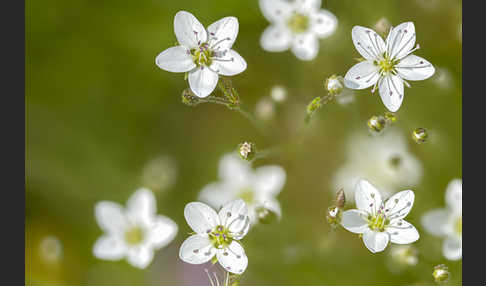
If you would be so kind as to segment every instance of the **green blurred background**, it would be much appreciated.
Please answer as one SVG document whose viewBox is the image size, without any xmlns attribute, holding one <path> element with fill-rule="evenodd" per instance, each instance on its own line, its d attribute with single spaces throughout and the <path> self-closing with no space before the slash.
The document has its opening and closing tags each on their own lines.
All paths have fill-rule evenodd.
<svg viewBox="0 0 486 286">
<path fill-rule="evenodd" d="M 340 21 L 336 33 L 321 41 L 318 57 L 312 62 L 299 61 L 291 52 L 271 53 L 263 51 L 259 44 L 260 35 L 269 24 L 259 10 L 258 1 L 216 0 L 145 0 L 141 1 L 113 0 L 26 0 L 26 19 L 26 286 L 91 285 L 209 285 L 201 267 L 185 264 L 178 259 L 178 249 L 190 230 L 182 216 L 185 203 L 195 200 L 200 189 L 217 178 L 218 161 L 224 153 L 235 149 L 238 143 L 247 140 L 255 142 L 262 149 L 293 141 L 302 124 L 306 105 L 316 96 L 325 95 L 324 80 L 332 74 L 344 75 L 359 55 L 351 42 L 351 28 L 355 25 L 372 27 L 383 16 L 394 26 L 406 21 L 414 21 L 421 48 L 416 54 L 447 70 L 450 79 L 446 85 L 435 77 L 422 82 L 413 82 L 397 115 L 397 126 L 409 139 L 410 150 L 419 158 L 424 168 L 422 183 L 415 188 L 416 202 L 408 218 L 419 230 L 422 238 L 414 244 L 421 254 L 419 264 L 396 275 L 387 268 L 388 251 L 372 255 L 357 236 L 341 229 L 332 234 L 325 218 L 325 213 L 333 198 L 329 183 L 336 169 L 344 163 L 346 140 L 352 132 L 365 128 L 368 117 L 386 112 L 378 94 L 371 95 L 370 89 L 356 92 L 356 101 L 346 107 L 331 101 L 314 116 L 301 144 L 287 148 L 284 152 L 256 161 L 254 165 L 281 164 L 287 172 L 287 182 L 279 197 L 283 210 L 283 219 L 277 223 L 254 227 L 244 241 L 250 264 L 240 283 L 245 285 L 433 285 L 431 273 L 435 264 L 446 263 L 453 274 L 449 285 L 462 285 L 462 262 L 447 261 L 441 254 L 442 241 L 425 233 L 418 220 L 425 211 L 444 205 L 444 191 L 449 180 L 462 177 L 462 43 L 461 38 L 462 2 L 455 0 L 367 0 L 323 0 L 322 7 L 334 13 Z M 154 62 L 157 54 L 174 44 L 173 17 L 178 10 L 191 11 L 205 26 L 225 16 L 236 16 L 241 26 L 234 48 L 248 61 L 247 71 L 231 78 L 240 94 L 243 108 L 253 113 L 257 101 L 269 94 L 273 85 L 281 85 L 287 89 L 288 101 L 277 105 L 273 119 L 260 122 L 270 136 L 263 136 L 241 115 L 222 106 L 207 104 L 190 107 L 181 103 L 181 92 L 187 85 L 182 74 L 173 74 L 159 69 Z M 178 237 L 167 247 L 158 251 L 151 265 L 145 270 L 134 269 L 124 261 L 112 262 L 97 260 L 92 254 L 92 245 L 102 233 L 94 218 L 94 203 L 100 200 L 110 200 L 122 203 L 142 184 L 142 174 L 147 162 L 161 156 L 170 156 L 175 162 L 178 177 L 174 185 L 156 193 L 158 213 L 171 217 L 179 226 Z M 40 254 L 41 242 L 47 236 L 55 236 L 61 244 L 62 253 L 57 263 L 47 263 Z M 408 135 L 416 127 L 425 127 L 430 133 L 429 143 L 417 145 Z"/>
</svg>

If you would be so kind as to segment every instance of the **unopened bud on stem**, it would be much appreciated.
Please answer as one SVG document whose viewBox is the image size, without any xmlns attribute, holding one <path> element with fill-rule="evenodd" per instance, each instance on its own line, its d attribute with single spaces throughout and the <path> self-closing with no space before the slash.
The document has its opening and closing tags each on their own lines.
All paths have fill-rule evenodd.
<svg viewBox="0 0 486 286">
<path fill-rule="evenodd" d="M 447 266 L 443 264 L 441 264 L 436 266 L 435 265 L 432 275 L 433 276 L 436 283 L 442 283 L 447 282 L 450 278 L 450 273 Z"/>
</svg>

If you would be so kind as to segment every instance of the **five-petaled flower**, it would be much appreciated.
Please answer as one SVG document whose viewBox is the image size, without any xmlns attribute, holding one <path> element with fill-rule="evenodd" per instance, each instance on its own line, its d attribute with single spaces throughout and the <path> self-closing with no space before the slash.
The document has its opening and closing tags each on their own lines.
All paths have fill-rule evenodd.
<svg viewBox="0 0 486 286">
<path fill-rule="evenodd" d="M 169 48 L 160 53 L 156 58 L 156 63 L 160 68 L 170 72 L 189 72 L 188 79 L 190 88 L 196 96 L 203 98 L 211 94 L 218 83 L 219 75 L 230 76 L 238 74 L 244 71 L 247 66 L 246 61 L 235 51 L 231 49 L 236 39 L 238 33 L 239 25 L 237 18 L 233 17 L 225 17 L 208 26 L 207 31 L 204 27 L 191 13 L 184 11 L 180 11 L 175 15 L 174 22 L 174 30 L 179 46 Z"/>
<path fill-rule="evenodd" d="M 358 52 L 366 59 L 355 65 L 349 70 L 345 76 L 345 84 L 348 88 L 357 89 L 363 89 L 373 86 L 372 93 L 378 88 L 381 99 L 386 108 L 392 112 L 398 111 L 402 103 L 404 95 L 404 84 L 410 87 L 406 80 L 416 81 L 420 80 L 424 80 L 430 77 L 434 74 L 435 70 L 431 63 L 422 58 L 412 54 L 415 50 L 419 49 L 419 44 L 414 48 L 416 38 L 415 27 L 412 22 L 405 22 L 393 28 L 391 28 L 385 43 L 381 37 L 375 32 L 368 28 L 360 26 L 354 26 L 352 30 L 352 36 L 353 42 Z"/>
<path fill-rule="evenodd" d="M 209 204 L 214 207 L 218 208 L 233 199 L 240 198 L 246 202 L 249 212 L 249 216 L 252 224 L 258 223 L 258 212 L 261 207 L 265 208 L 276 214 L 279 219 L 281 216 L 281 207 L 276 197 L 282 189 L 286 180 L 286 173 L 284 169 L 277 165 L 272 165 L 262 166 L 253 171 L 250 163 L 241 159 L 233 153 L 223 155 L 219 163 L 219 175 L 220 181 L 212 183 L 207 185 L 200 191 L 198 199 Z"/>
<path fill-rule="evenodd" d="M 400 244 L 409 244 L 414 242 L 419 239 L 419 234 L 414 226 L 403 219 L 407 216 L 413 205 L 414 199 L 414 192 L 409 190 L 402 191 L 383 201 L 379 192 L 371 183 L 365 180 L 360 180 L 357 184 L 355 194 L 355 200 L 357 209 L 348 210 L 342 213 L 341 225 L 346 229 L 354 233 L 362 234 L 363 241 L 366 247 L 373 253 L 384 251 L 389 242 Z"/>
<path fill-rule="evenodd" d="M 144 268 L 148 266 L 152 260 L 154 250 L 159 249 L 165 246 L 173 240 L 177 233 L 178 228 L 175 222 L 167 217 L 156 214 L 156 199 L 150 190 L 143 188 L 136 191 L 128 200 L 126 210 L 118 203 L 107 201 L 98 202 L 95 206 L 95 216 L 99 226 L 106 233 L 96 241 L 93 250 L 94 255 L 98 258 L 108 260 L 119 260 L 126 257 L 128 262 L 133 266 L 140 268 Z"/>
<path fill-rule="evenodd" d="M 238 241 L 246 235 L 250 226 L 250 220 L 248 216 L 248 210 L 244 201 L 240 199 L 226 203 L 218 213 L 206 204 L 198 202 L 192 202 L 187 204 L 184 211 L 184 215 L 188 224 L 195 233 L 185 240 L 181 246 L 179 254 L 180 259 L 187 263 L 196 264 L 202 264 L 208 262 L 215 256 L 222 267 L 229 272 L 239 274 L 243 273 L 246 269 L 248 264 L 248 259 L 242 246 Z"/>
<path fill-rule="evenodd" d="M 462 179 L 454 179 L 447 185 L 445 197 L 447 207 L 432 210 L 424 214 L 422 218 L 422 224 L 427 231 L 434 235 L 444 237 L 446 238 L 443 244 L 443 255 L 450 260 L 458 260 L 462 258 Z"/>
<path fill-rule="evenodd" d="M 262 34 L 260 42 L 263 49 L 270 52 L 281 52 L 290 49 L 297 58 L 308 61 L 314 59 L 317 55 L 319 48 L 319 38 L 325 38 L 333 34 L 337 27 L 338 19 L 330 12 L 321 8 L 321 0 L 296 0 L 291 3 L 287 1 L 279 0 L 260 0 L 259 2 L 262 13 L 271 24 Z"/>
</svg>

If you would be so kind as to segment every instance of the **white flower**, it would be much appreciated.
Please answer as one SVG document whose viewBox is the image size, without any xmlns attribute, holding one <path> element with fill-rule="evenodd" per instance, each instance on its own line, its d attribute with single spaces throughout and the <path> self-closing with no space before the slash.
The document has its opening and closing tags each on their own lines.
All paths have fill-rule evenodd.
<svg viewBox="0 0 486 286">
<path fill-rule="evenodd" d="M 243 72 L 247 66 L 246 61 L 235 51 L 231 49 L 236 39 L 238 33 L 239 25 L 237 18 L 233 17 L 225 17 L 208 26 L 207 31 L 202 25 L 191 13 L 184 11 L 180 11 L 175 15 L 174 22 L 174 29 L 179 45 L 165 50 L 156 57 L 156 63 L 160 68 L 170 72 L 189 72 L 188 78 L 190 87 L 196 96 L 203 98 L 211 94 L 217 85 L 219 75 L 232 76 Z"/>
<path fill-rule="evenodd" d="M 446 204 L 446 208 L 435 209 L 428 212 L 422 217 L 422 225 L 431 234 L 445 238 L 445 242 L 443 244 L 443 255 L 450 260 L 458 260 L 462 258 L 462 179 L 454 179 L 448 184 L 445 196 Z"/>
<path fill-rule="evenodd" d="M 273 86 L 270 93 L 270 97 L 276 102 L 279 103 L 284 102 L 287 98 L 287 91 L 284 86 L 276 85 L 274 86 Z"/>
<path fill-rule="evenodd" d="M 128 200 L 126 210 L 118 203 L 107 201 L 98 202 L 95 206 L 95 216 L 98 224 L 105 234 L 98 239 L 93 248 L 93 254 L 98 258 L 108 260 L 119 260 L 125 257 L 130 265 L 140 268 L 144 268 L 148 266 L 152 260 L 154 251 L 165 246 L 173 240 L 177 233 L 178 228 L 175 222 L 165 216 L 156 214 L 156 199 L 150 190 L 143 188 L 136 191 Z"/>
<path fill-rule="evenodd" d="M 291 2 L 280 0 L 259 0 L 261 10 L 264 16 L 271 24 L 263 33 L 260 40 L 260 43 L 263 49 L 270 52 L 279 52 L 287 50 L 290 48 L 297 58 L 308 61 L 314 59 L 317 55 L 319 48 L 319 38 L 325 38 L 333 34 L 337 27 L 338 19 L 330 12 L 321 8 L 321 0 L 296 0 Z"/>
<path fill-rule="evenodd" d="M 198 202 L 192 202 L 187 204 L 184 211 L 184 215 L 188 224 L 196 233 L 185 240 L 181 246 L 179 254 L 180 259 L 191 264 L 202 264 L 208 262 L 215 256 L 222 267 L 226 270 L 233 273 L 240 274 L 246 270 L 248 263 L 248 259 L 242 246 L 238 241 L 246 235 L 250 226 L 247 207 L 243 200 L 239 199 L 226 203 L 218 213 L 206 204 Z"/>
<path fill-rule="evenodd" d="M 363 89 L 373 86 L 372 93 L 378 88 L 382 101 L 389 111 L 394 112 L 398 110 L 402 104 L 404 93 L 404 84 L 410 86 L 405 80 L 415 81 L 427 79 L 434 74 L 435 70 L 431 63 L 422 58 L 412 54 L 415 50 L 419 49 L 419 44 L 414 48 L 416 37 L 414 24 L 411 22 L 405 22 L 391 29 L 385 43 L 381 37 L 375 32 L 369 28 L 358 26 L 354 26 L 352 30 L 352 37 L 355 47 L 365 60 L 357 64 L 350 69 L 345 76 L 345 84 L 348 88 L 357 89 Z"/>
<path fill-rule="evenodd" d="M 413 187 L 420 183 L 423 173 L 422 165 L 416 156 L 409 151 L 407 138 L 395 128 L 389 128 L 384 133 L 373 137 L 366 132 L 358 132 L 353 134 L 349 137 L 346 149 L 346 160 L 343 166 L 339 168 L 333 177 L 330 190 L 334 193 L 336 189 L 343 188 L 347 199 L 352 202 L 354 198 L 354 189 L 357 183 L 360 178 L 366 178 L 374 183 L 380 190 L 384 196 L 388 196 L 396 192 L 401 189 Z"/>
<path fill-rule="evenodd" d="M 413 225 L 403 220 L 411 210 L 414 200 L 414 195 L 413 191 L 409 190 L 402 191 L 383 201 L 379 192 L 372 184 L 365 180 L 360 180 L 356 187 L 355 198 L 357 209 L 348 210 L 342 213 L 341 225 L 350 232 L 361 234 L 365 245 L 372 253 L 380 252 L 384 250 L 389 242 L 397 244 L 409 244 L 419 240 L 419 233 Z"/>
<path fill-rule="evenodd" d="M 263 166 L 253 170 L 248 162 L 241 159 L 232 152 L 223 156 L 219 163 L 219 182 L 215 182 L 207 185 L 200 191 L 198 199 L 209 204 L 217 209 L 227 202 L 234 199 L 239 198 L 243 199 L 248 206 L 251 223 L 254 224 L 258 222 L 258 208 L 264 207 L 275 213 L 280 219 L 281 215 L 281 207 L 276 197 L 280 192 L 285 184 L 286 176 L 285 170 L 281 167 L 276 165 Z"/>
</svg>

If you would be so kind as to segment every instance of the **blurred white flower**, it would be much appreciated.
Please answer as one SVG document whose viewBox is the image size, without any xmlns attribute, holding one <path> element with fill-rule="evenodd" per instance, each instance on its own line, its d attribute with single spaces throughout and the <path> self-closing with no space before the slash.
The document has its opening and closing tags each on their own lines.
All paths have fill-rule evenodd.
<svg viewBox="0 0 486 286">
<path fill-rule="evenodd" d="M 437 68 L 436 72 L 433 78 L 434 83 L 440 88 L 443 89 L 449 89 L 454 85 L 453 80 L 453 78 L 450 72 L 447 68 L 443 67 L 438 67 L 440 68 Z"/>
<path fill-rule="evenodd" d="M 422 224 L 426 231 L 434 235 L 445 238 L 443 245 L 443 255 L 450 260 L 457 260 L 462 259 L 462 179 L 454 179 L 448 184 L 445 195 L 446 204 L 446 208 L 440 208 L 432 210 L 424 214 L 422 218 Z"/>
<path fill-rule="evenodd" d="M 225 17 L 208 26 L 207 31 L 204 27 L 191 13 L 184 11 L 180 11 L 175 15 L 174 22 L 174 29 L 179 45 L 165 50 L 156 57 L 156 63 L 160 68 L 170 72 L 189 72 L 188 79 L 190 87 L 196 96 L 203 98 L 211 94 L 215 88 L 218 82 L 219 75 L 232 76 L 241 73 L 246 69 L 247 65 L 246 61 L 235 51 L 231 49 L 236 39 L 238 33 L 239 25 L 237 18 L 233 17 Z"/>
<path fill-rule="evenodd" d="M 389 270 L 393 273 L 400 273 L 404 271 L 409 267 L 417 265 L 418 261 L 419 261 L 418 256 L 418 252 L 416 248 L 412 245 L 392 245 L 388 253 L 387 266 Z"/>
<path fill-rule="evenodd" d="M 263 49 L 270 52 L 281 52 L 290 49 L 298 59 L 308 61 L 313 59 L 317 56 L 319 48 L 319 38 L 325 38 L 333 34 L 337 27 L 338 21 L 334 14 L 321 8 L 321 0 L 296 0 L 291 2 L 280 0 L 259 0 L 261 10 L 264 16 L 271 24 L 263 33 L 260 40 L 260 43 Z"/>
<path fill-rule="evenodd" d="M 62 258 L 63 253 L 63 249 L 61 241 L 55 236 L 54 235 L 50 235 L 43 238 L 40 243 L 39 252 L 40 257 L 45 261 L 45 262 L 54 264 L 59 262 Z"/>
<path fill-rule="evenodd" d="M 218 213 L 206 204 L 198 202 L 192 202 L 187 204 L 184 211 L 184 215 L 188 224 L 195 233 L 184 241 L 180 248 L 179 256 L 184 262 L 192 264 L 202 264 L 208 262 L 215 256 L 222 267 L 226 270 L 233 273 L 240 274 L 246 270 L 248 263 L 248 259 L 242 246 L 238 241 L 246 235 L 250 226 L 247 207 L 243 200 L 237 199 L 224 205 Z"/>
<path fill-rule="evenodd" d="M 389 30 L 391 28 L 391 24 L 388 20 L 387 18 L 383 17 L 377 21 L 373 27 L 375 31 L 382 35 L 386 35 L 386 34 Z"/>
<path fill-rule="evenodd" d="M 411 210 L 414 202 L 414 195 L 413 191 L 409 190 L 402 191 L 383 201 L 381 196 L 377 189 L 369 182 L 365 180 L 360 180 L 356 186 L 355 198 L 357 209 L 348 210 L 342 213 L 341 225 L 350 232 L 361 234 L 365 245 L 372 253 L 380 252 L 384 250 L 389 242 L 397 244 L 409 244 L 419 240 L 419 233 L 413 225 L 403 220 Z"/>
<path fill-rule="evenodd" d="M 273 118 L 275 114 L 275 105 L 273 101 L 268 97 L 264 96 L 256 103 L 255 109 L 254 111 L 255 115 L 258 119 L 265 120 L 269 120 Z"/>
<path fill-rule="evenodd" d="M 275 86 L 273 86 L 270 93 L 271 98 L 276 102 L 280 103 L 285 101 L 287 97 L 287 91 L 283 86 L 277 85 Z"/>
<path fill-rule="evenodd" d="M 338 103 L 339 105 L 344 106 L 348 105 L 354 102 L 355 102 L 355 94 L 353 90 L 346 88 L 344 88 L 341 93 L 337 95 L 335 99 Z"/>
<path fill-rule="evenodd" d="M 147 162 L 143 168 L 141 182 L 142 180 L 142 185 L 152 190 L 157 193 L 168 189 L 174 185 L 177 179 L 178 168 L 176 161 L 171 157 L 167 155 L 161 155 Z"/>
<path fill-rule="evenodd" d="M 416 37 L 414 24 L 411 22 L 405 22 L 390 30 L 385 44 L 382 38 L 375 32 L 368 28 L 360 26 L 354 26 L 352 30 L 352 38 L 356 49 L 365 59 L 352 67 L 345 76 L 345 83 L 348 88 L 357 89 L 364 89 L 373 86 L 372 93 L 378 88 L 382 101 L 386 108 L 392 112 L 398 111 L 402 103 L 404 94 L 404 84 L 410 87 L 406 80 L 416 81 L 421 80 L 425 80 L 434 74 L 435 70 L 431 63 L 422 58 L 412 54 L 415 50 L 419 49 L 419 44 L 414 48 Z"/>
<path fill-rule="evenodd" d="M 281 216 L 281 207 L 276 197 L 282 189 L 286 180 L 286 172 L 282 167 L 275 165 L 262 166 L 253 171 L 249 162 L 243 160 L 233 153 L 228 153 L 222 157 L 219 163 L 219 181 L 207 185 L 200 191 L 198 199 L 209 204 L 217 209 L 229 201 L 237 198 L 241 198 L 246 202 L 249 212 L 248 214 L 252 224 L 258 223 L 258 212 L 259 208 L 263 207 L 273 212 L 280 218 Z"/>
<path fill-rule="evenodd" d="M 136 191 L 128 200 L 126 210 L 118 203 L 107 201 L 98 202 L 95 206 L 95 216 L 98 224 L 105 234 L 98 239 L 93 248 L 93 253 L 97 258 L 107 260 L 119 260 L 125 257 L 132 266 L 140 268 L 144 268 L 148 266 L 152 260 L 154 251 L 165 246 L 173 240 L 177 233 L 178 228 L 175 222 L 165 216 L 156 214 L 156 199 L 150 190 L 143 188 Z"/>
<path fill-rule="evenodd" d="M 381 191 L 384 196 L 388 196 L 396 192 L 400 189 L 416 186 L 422 180 L 423 169 L 420 161 L 408 149 L 408 142 L 406 137 L 396 129 L 390 128 L 384 132 L 377 135 L 373 136 L 365 132 L 358 132 L 351 135 L 346 146 L 346 151 L 347 161 L 336 172 L 332 180 L 332 191 L 343 188 L 347 199 L 352 202 L 354 197 L 354 189 L 357 183 L 360 178 L 366 178 L 373 182 Z"/>
</svg>

